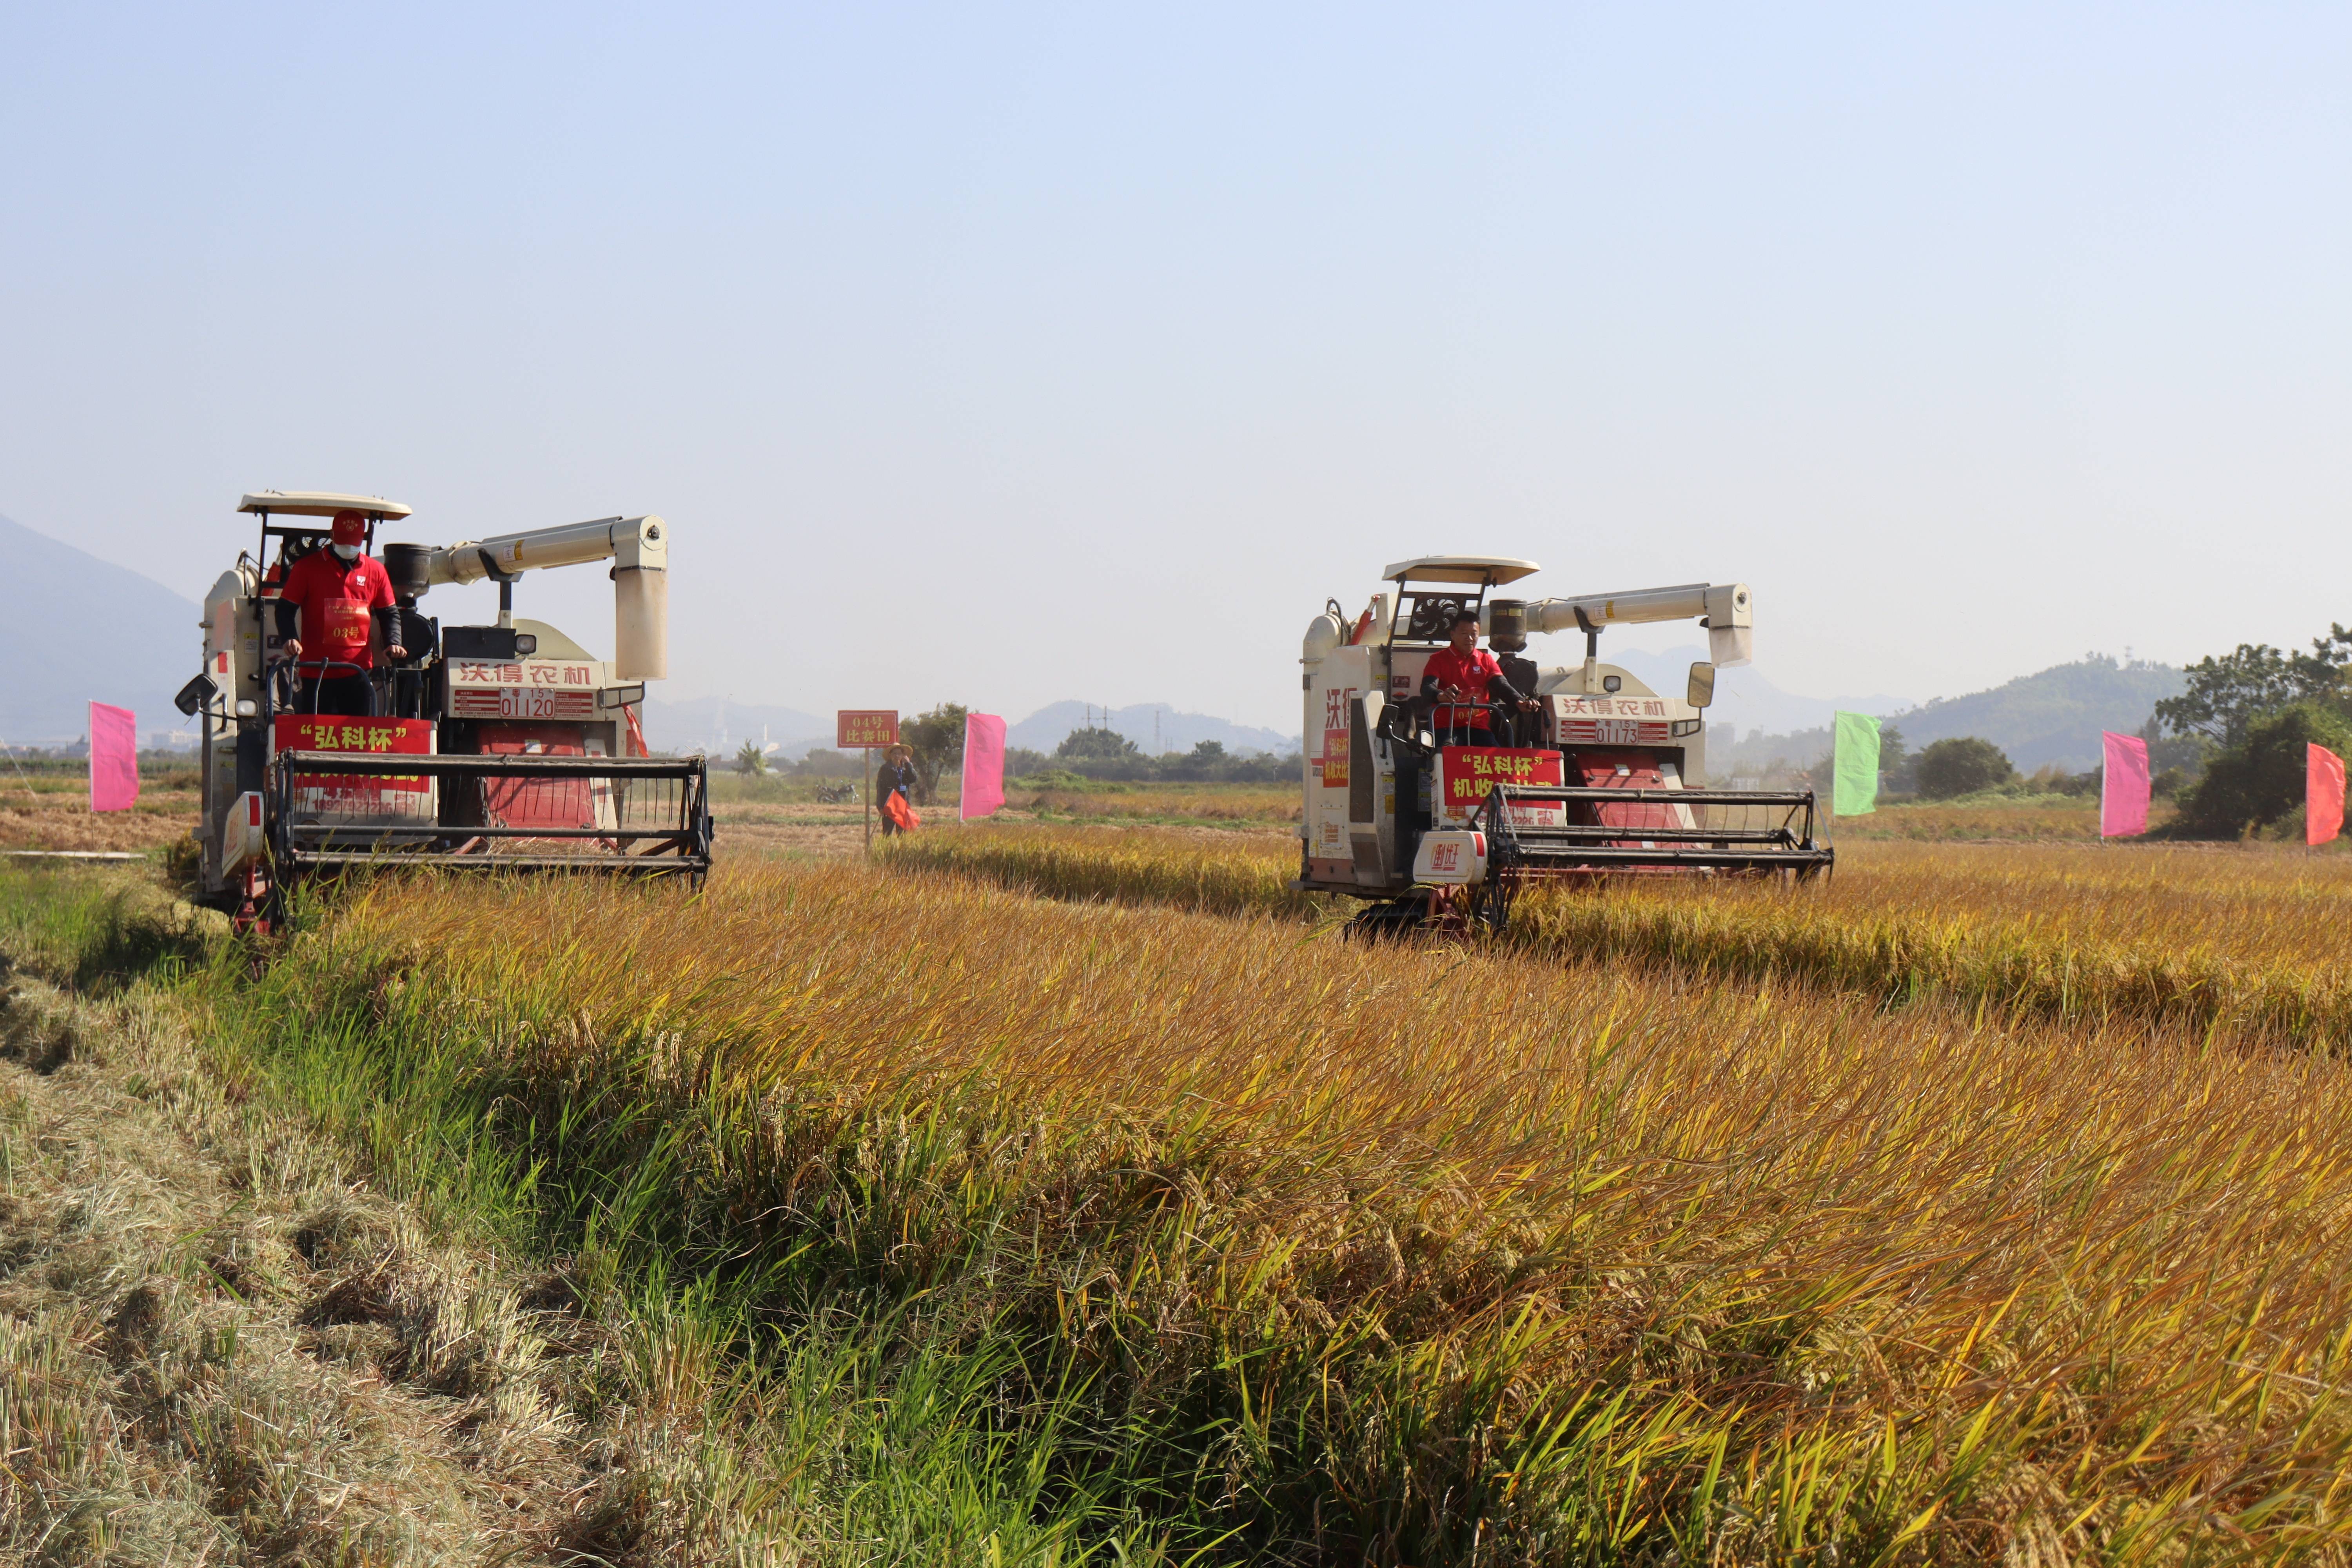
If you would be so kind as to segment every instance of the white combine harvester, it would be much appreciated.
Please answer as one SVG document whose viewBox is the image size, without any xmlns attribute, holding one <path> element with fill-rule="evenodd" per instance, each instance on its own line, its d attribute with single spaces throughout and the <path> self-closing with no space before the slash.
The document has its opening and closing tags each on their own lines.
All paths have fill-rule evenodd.
<svg viewBox="0 0 2352 1568">
<path fill-rule="evenodd" d="M 279 586 L 293 561 L 325 545 L 330 518 L 352 510 L 365 518 L 371 554 L 377 526 L 408 518 L 410 508 L 372 497 L 268 491 L 244 496 L 237 510 L 259 518 L 258 554 L 243 553 L 205 595 L 204 670 L 179 693 L 181 711 L 201 719 L 201 886 L 205 899 L 234 912 L 240 926 L 268 925 L 284 882 L 366 865 L 432 866 L 469 869 L 577 869 L 701 878 L 709 868 L 711 837 L 705 758 L 647 756 L 639 721 L 646 680 L 666 676 L 667 527 L 659 517 L 615 518 L 443 546 L 392 543 L 383 547 L 404 658 L 382 663 L 370 679 L 370 715 L 307 713 L 289 664 L 282 658 Z M 609 562 L 615 588 L 615 658 L 601 661 L 553 626 L 512 616 L 513 583 L 527 571 Z M 434 584 L 498 581 L 500 612 L 493 626 L 442 626 L 415 606 Z"/>
<path fill-rule="evenodd" d="M 1301 888 L 1371 900 L 1357 928 L 1371 931 L 1475 921 L 1501 926 L 1515 891 L 1533 879 L 1590 879 L 1625 874 L 1770 875 L 1803 879 L 1833 865 L 1833 850 L 1815 842 L 1812 792 L 1708 790 L 1705 786 L 1703 710 L 1712 702 L 1716 668 L 1748 662 L 1752 635 L 1750 591 L 1743 584 L 1696 584 L 1528 602 L 1491 594 L 1539 570 L 1532 561 L 1438 555 L 1391 564 L 1381 574 L 1389 583 L 1352 621 L 1336 600 L 1310 623 L 1304 642 L 1304 756 Z M 1422 690 L 1424 669 L 1462 615 L 1475 615 L 1510 685 L 1535 703 L 1491 702 L 1484 730 L 1466 729 L 1461 704 L 1438 704 Z M 1711 659 L 1693 666 L 1685 692 L 1665 696 L 1599 658 L 1599 635 L 1608 626 L 1690 619 L 1707 628 Z M 1543 668 L 1523 656 L 1528 633 L 1584 632 L 1582 664 Z"/>
</svg>

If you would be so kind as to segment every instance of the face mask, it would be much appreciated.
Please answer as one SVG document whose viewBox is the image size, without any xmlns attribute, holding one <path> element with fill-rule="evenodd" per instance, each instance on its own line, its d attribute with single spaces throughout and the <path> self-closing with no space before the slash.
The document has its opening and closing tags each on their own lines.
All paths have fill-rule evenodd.
<svg viewBox="0 0 2352 1568">
<path fill-rule="evenodd" d="M 355 545 L 338 544 L 331 545 L 332 552 L 344 562 L 349 563 L 355 561 L 360 553 L 360 548 Z"/>
</svg>

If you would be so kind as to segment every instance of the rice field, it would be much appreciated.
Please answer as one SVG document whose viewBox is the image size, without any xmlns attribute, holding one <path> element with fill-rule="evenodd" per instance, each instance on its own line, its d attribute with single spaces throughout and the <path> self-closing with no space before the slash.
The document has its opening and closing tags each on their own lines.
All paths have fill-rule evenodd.
<svg viewBox="0 0 2352 1568">
<path fill-rule="evenodd" d="M 1803 980 L 1897 1005 L 1937 996 L 2005 1016 L 2183 1029 L 2212 1041 L 2340 1049 L 2352 1035 L 2352 854 L 2219 847 L 1847 844 L 1834 877 L 1806 886 L 1633 878 L 1595 889 L 1537 889 L 1516 901 L 1507 942 L 1521 951 L 1570 960 L 1663 967 L 1704 977 Z M 1070 833 L 1013 828 L 894 844 L 887 866 L 984 878 L 1048 896 L 1317 916 L 1331 902 L 1287 889 L 1298 865 L 1294 843 L 1260 837 L 1201 850 L 1187 837 L 1139 830 Z"/>
<path fill-rule="evenodd" d="M 1191 823 L 1207 826 L 1266 826 L 1297 823 L 1303 816 L 1298 789 L 1294 785 L 1267 786 L 1226 784 L 1203 786 L 1097 784 L 1083 790 L 1062 788 L 1029 789 L 1016 784 L 1007 790 L 1007 806 L 1042 820 L 1092 822 Z"/>
<path fill-rule="evenodd" d="M 1881 840 L 1948 843 L 1990 841 L 2035 843 L 2058 842 L 2098 843 L 2100 837 L 2097 797 L 2042 796 L 1938 803 L 1881 804 L 1873 814 L 1836 818 L 1832 828 L 1840 845 Z M 2151 816 L 2159 826 L 2172 816 L 2170 803 L 2159 803 Z"/>
<path fill-rule="evenodd" d="M 1450 950 L 1362 950 L 1291 922 L 1047 902 L 982 885 L 843 870 L 730 877 L 699 900 L 565 887 L 386 887 L 338 911 L 303 962 L 324 1010 L 363 977 L 399 1035 L 459 1041 L 527 1124 L 555 1125 L 584 1094 L 622 1098 L 664 1129 L 695 1129 L 665 1247 L 676 1259 L 782 1257 L 830 1292 L 933 1300 L 952 1314 L 1034 1324 L 1027 1394 L 1086 1384 L 1089 1418 L 1151 1451 L 1173 1515 L 1259 1541 L 1418 1562 L 1482 1552 L 1536 1561 L 1636 1552 L 1774 1557 L 1822 1551 L 1975 1560 L 2005 1551 L 2125 1559 L 2331 1544 L 2352 1426 L 2332 1393 L 2352 1342 L 2339 1233 L 2352 1201 L 2352 1082 L 2324 1055 L 2212 1053 L 2196 1029 L 1883 1007 L 1793 976 L 1747 977 Z M 775 1309 L 805 1310 L 807 1280 Z"/>
<path fill-rule="evenodd" d="M 1337 901 L 1290 892 L 1294 841 L 1197 829 L 1027 826 L 915 836 L 867 865 L 740 866 L 701 891 L 577 883 L 380 881 L 319 908 L 257 982 L 233 954 L 179 988 L 264 1076 L 294 1058 L 345 1063 L 315 1113 L 358 1144 L 387 1186 L 454 1206 L 497 1172 L 530 1246 L 730 1304 L 713 1352 L 756 1384 L 766 1347 L 854 1331 L 876 1409 L 916 1394 L 887 1368 L 985 1365 L 946 1423 L 1029 1524 L 1013 1547 L 1001 1512 L 943 1555 L 1034 1561 L 2062 1563 L 2346 1562 L 2352 1409 L 2339 1401 L 2352 1348 L 2352 1076 L 2344 1064 L 2352 855 L 2025 845 L 1857 844 L 1811 889 L 1657 882 L 1525 896 L 1502 942 L 1363 945 L 1340 940 Z"/>
</svg>

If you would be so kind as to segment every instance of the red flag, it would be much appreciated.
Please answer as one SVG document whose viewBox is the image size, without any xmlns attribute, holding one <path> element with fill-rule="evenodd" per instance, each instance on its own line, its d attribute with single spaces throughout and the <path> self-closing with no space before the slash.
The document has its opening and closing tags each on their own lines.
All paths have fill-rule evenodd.
<svg viewBox="0 0 2352 1568">
<path fill-rule="evenodd" d="M 2306 844 L 2319 846 L 2336 838 L 2344 823 L 2346 809 L 2346 763 L 2330 750 L 2315 743 L 2306 743 Z"/>
<path fill-rule="evenodd" d="M 90 809 L 94 812 L 128 811 L 135 805 L 139 793 L 134 711 L 94 701 L 89 704 L 90 744 L 89 759 Z"/>
<path fill-rule="evenodd" d="M 910 832 L 919 826 L 920 819 L 903 795 L 894 791 L 887 795 L 882 811 L 901 831 Z"/>
<path fill-rule="evenodd" d="M 1001 716 L 968 712 L 960 794 L 960 817 L 965 821 L 988 816 L 1002 807 L 1004 800 L 1003 782 L 1005 723 Z"/>
<path fill-rule="evenodd" d="M 2103 731 L 2104 763 L 2102 780 L 2101 830 L 2103 837 L 2137 836 L 2147 830 L 2151 789 L 2150 772 L 2146 742 L 2137 737 Z"/>
</svg>

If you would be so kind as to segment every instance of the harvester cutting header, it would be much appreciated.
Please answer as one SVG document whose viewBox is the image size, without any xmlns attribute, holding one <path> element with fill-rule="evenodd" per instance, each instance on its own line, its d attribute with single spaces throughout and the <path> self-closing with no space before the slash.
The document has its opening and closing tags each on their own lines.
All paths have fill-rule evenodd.
<svg viewBox="0 0 2352 1568">
<path fill-rule="evenodd" d="M 243 553 L 205 595 L 204 670 L 180 692 L 181 710 L 202 719 L 202 890 L 247 922 L 266 920 L 283 880 L 362 865 L 429 865 L 465 868 L 591 869 L 701 877 L 710 861 L 706 759 L 648 756 L 640 724 L 646 681 L 666 676 L 667 528 L 660 517 L 614 518 L 438 546 L 393 542 L 373 558 L 377 527 L 408 519 L 410 508 L 373 497 L 268 491 L 244 496 L 237 510 L 259 518 L 259 552 Z M 554 626 L 513 616 L 514 584 L 528 571 L 607 563 L 615 590 L 614 658 L 600 661 Z M 417 606 L 434 585 L 497 581 L 500 609 L 493 626 L 444 626 Z"/>
<path fill-rule="evenodd" d="M 1706 789 L 1704 709 L 1712 703 L 1717 668 L 1747 664 L 1752 654 L 1752 599 L 1746 584 L 1692 584 L 1529 602 L 1491 594 L 1539 570 L 1533 561 L 1432 555 L 1390 565 L 1365 610 L 1351 619 L 1336 599 L 1310 622 L 1304 641 L 1304 795 L 1300 887 L 1375 900 L 1361 920 L 1374 928 L 1465 916 L 1500 925 L 1513 892 L 1532 879 L 1646 874 L 1810 876 L 1832 865 L 1833 851 L 1814 840 L 1812 793 Z M 1662 695 L 1599 657 L 1599 637 L 1609 626 L 1696 619 L 1708 632 L 1710 659 L 1693 665 L 1684 693 Z M 1581 664 L 1542 668 L 1524 655 L 1529 634 L 1582 631 Z"/>
</svg>

